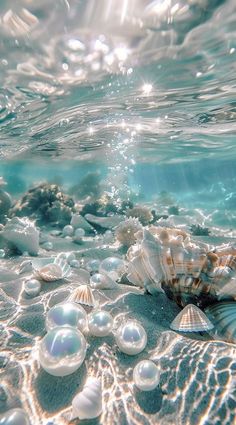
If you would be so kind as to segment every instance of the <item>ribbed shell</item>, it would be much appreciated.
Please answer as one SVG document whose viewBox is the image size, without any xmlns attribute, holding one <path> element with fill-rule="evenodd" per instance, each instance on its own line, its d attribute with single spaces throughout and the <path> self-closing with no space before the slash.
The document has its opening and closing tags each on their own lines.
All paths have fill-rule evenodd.
<svg viewBox="0 0 236 425">
<path fill-rule="evenodd" d="M 87 285 L 80 285 L 71 295 L 69 298 L 69 300 L 74 302 L 77 303 L 85 305 L 90 307 L 94 307 L 95 305 L 95 301 L 91 288 Z"/>
<path fill-rule="evenodd" d="M 217 335 L 226 341 L 236 343 L 236 301 L 228 301 L 226 302 L 221 302 L 210 306 L 205 309 L 207 315 L 213 323 L 215 327 Z"/>
<path fill-rule="evenodd" d="M 177 331 L 186 332 L 194 332 L 207 331 L 212 330 L 214 326 L 205 314 L 205 313 L 201 311 L 198 307 L 192 304 L 189 304 L 178 314 L 171 324 L 170 328 Z"/>
</svg>

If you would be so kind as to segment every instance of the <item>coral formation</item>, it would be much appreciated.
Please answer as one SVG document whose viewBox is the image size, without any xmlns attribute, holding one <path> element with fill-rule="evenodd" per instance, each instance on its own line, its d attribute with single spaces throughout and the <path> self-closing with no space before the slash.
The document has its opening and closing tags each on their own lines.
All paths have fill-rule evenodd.
<svg viewBox="0 0 236 425">
<path fill-rule="evenodd" d="M 26 216 L 36 219 L 37 223 L 41 224 L 48 223 L 62 227 L 70 223 L 71 218 L 74 211 L 74 202 L 71 197 L 63 193 L 57 185 L 45 183 L 42 183 L 32 188 L 11 208 L 10 213 L 11 217 L 17 216 L 21 217 Z"/>
<path fill-rule="evenodd" d="M 117 240 L 123 245 L 127 247 L 129 247 L 135 243 L 137 239 L 135 235 L 138 231 L 142 230 L 142 226 L 137 218 L 129 218 L 121 222 L 117 227 L 115 233 Z"/>
<path fill-rule="evenodd" d="M 211 232 L 210 232 L 209 228 L 201 226 L 197 224 L 198 225 L 193 224 L 192 226 L 191 224 L 190 230 L 191 234 L 195 236 L 209 236 Z"/>
<path fill-rule="evenodd" d="M 146 225 L 147 225 L 153 221 L 153 215 L 149 208 L 144 206 L 138 205 L 137 205 L 132 208 L 127 209 L 126 214 L 127 217 L 130 218 L 128 217 L 138 218 L 141 224 L 145 226 Z"/>
</svg>

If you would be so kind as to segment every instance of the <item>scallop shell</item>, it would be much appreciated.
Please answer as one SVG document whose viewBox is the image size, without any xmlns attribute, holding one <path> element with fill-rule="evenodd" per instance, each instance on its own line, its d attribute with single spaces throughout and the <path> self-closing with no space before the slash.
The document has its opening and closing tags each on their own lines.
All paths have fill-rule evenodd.
<svg viewBox="0 0 236 425">
<path fill-rule="evenodd" d="M 78 418 L 82 420 L 85 419 L 92 419 L 97 417 L 101 414 L 103 409 L 102 404 L 102 392 L 101 383 L 100 379 L 92 378 L 94 377 L 89 377 L 86 382 L 82 391 L 75 396 L 72 401 L 72 415 L 71 420 Z"/>
<path fill-rule="evenodd" d="M 216 330 L 216 335 L 225 340 L 226 341 L 236 343 L 236 302 L 232 301 L 222 302 L 209 306 L 205 309 L 205 312 L 214 325 Z"/>
<path fill-rule="evenodd" d="M 69 298 L 69 300 L 74 302 L 77 303 L 85 305 L 90 307 L 94 307 L 96 303 L 91 289 L 88 285 L 80 285 L 71 295 Z"/>
<path fill-rule="evenodd" d="M 70 267 L 65 259 L 59 254 L 55 259 L 54 262 L 50 262 L 46 264 L 41 267 L 39 263 L 43 263 L 43 259 L 37 263 L 38 262 L 33 262 L 33 266 L 34 272 L 35 277 L 47 282 L 50 282 L 63 279 L 69 276 L 71 272 Z"/>
<path fill-rule="evenodd" d="M 205 314 L 196 306 L 192 304 L 188 304 L 176 317 L 171 324 L 170 327 L 172 330 L 184 332 L 192 332 L 207 331 L 212 330 L 214 326 Z"/>
<path fill-rule="evenodd" d="M 130 282 L 140 287 L 144 287 L 151 293 L 158 291 L 164 291 L 168 296 L 176 301 L 179 305 L 184 306 L 190 303 L 196 304 L 200 306 L 205 306 L 221 299 L 232 299 L 236 298 L 235 272 L 236 268 L 236 263 L 235 248 L 226 246 L 214 248 L 208 245 L 191 240 L 190 236 L 178 229 L 171 229 L 152 226 L 149 230 L 145 229 L 141 232 L 136 233 L 137 243 L 128 250 L 127 257 L 129 261 L 127 276 Z"/>
</svg>

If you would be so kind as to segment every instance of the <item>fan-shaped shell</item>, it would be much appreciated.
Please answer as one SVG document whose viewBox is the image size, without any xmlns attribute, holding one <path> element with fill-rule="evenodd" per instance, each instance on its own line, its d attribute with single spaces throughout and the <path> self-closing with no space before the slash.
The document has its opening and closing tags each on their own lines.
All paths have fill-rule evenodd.
<svg viewBox="0 0 236 425">
<path fill-rule="evenodd" d="M 207 331 L 212 330 L 214 326 L 208 318 L 203 311 L 202 311 L 196 306 L 192 304 L 189 304 L 178 314 L 169 327 L 173 330 L 184 332 L 192 332 Z"/>
<path fill-rule="evenodd" d="M 100 379 L 97 379 L 93 377 L 89 377 L 86 382 L 82 391 L 76 395 L 72 401 L 72 415 L 71 420 L 78 418 L 82 420 L 85 419 L 92 419 L 97 417 L 101 414 L 103 409 L 102 404 L 102 392 L 101 383 Z"/>
<path fill-rule="evenodd" d="M 225 302 L 221 302 L 214 305 L 208 306 L 205 310 L 205 312 L 214 325 L 216 330 L 216 335 L 225 340 L 226 341 L 236 343 L 236 302 L 232 301 Z"/>
<path fill-rule="evenodd" d="M 80 285 L 71 295 L 69 298 L 69 300 L 77 303 L 85 305 L 90 307 L 94 307 L 96 303 L 91 289 L 88 285 Z"/>
</svg>

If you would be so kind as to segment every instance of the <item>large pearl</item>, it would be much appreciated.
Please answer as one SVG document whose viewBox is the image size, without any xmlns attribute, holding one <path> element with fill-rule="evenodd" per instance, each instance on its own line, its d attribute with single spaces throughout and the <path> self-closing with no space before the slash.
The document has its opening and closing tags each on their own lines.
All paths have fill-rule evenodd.
<svg viewBox="0 0 236 425">
<path fill-rule="evenodd" d="M 39 360 L 42 367 L 44 369 L 50 374 L 56 376 L 65 376 L 73 373 L 80 367 L 84 360 L 87 347 L 85 339 L 81 332 L 71 327 L 58 327 L 49 331 L 40 342 L 39 351 Z"/>
<path fill-rule="evenodd" d="M 28 417 L 26 413 L 23 409 L 17 408 L 13 409 L 12 409 L 6 412 L 1 416 L 0 417 L 0 425 L 30 425 L 30 423 Z"/>
<path fill-rule="evenodd" d="M 65 237 L 66 236 L 72 236 L 74 232 L 74 228 L 70 225 L 66 225 L 66 227 L 65 225 L 62 231 L 62 235 Z"/>
<path fill-rule="evenodd" d="M 111 279 L 116 280 L 120 278 L 125 271 L 125 264 L 124 260 L 121 259 L 116 257 L 108 257 L 102 261 L 100 265 L 99 270 L 100 273 L 108 275 Z"/>
<path fill-rule="evenodd" d="M 142 391 L 151 391 L 157 387 L 159 383 L 160 379 L 160 374 L 158 369 L 154 362 L 149 360 L 143 360 L 138 363 L 135 367 L 133 373 L 133 379 L 136 386 L 137 387 Z"/>
<path fill-rule="evenodd" d="M 118 329 L 115 336 L 117 344 L 121 351 L 129 355 L 134 355 L 138 354 L 143 351 L 146 345 L 147 341 L 147 337 L 146 332 L 142 325 L 137 322 L 130 321 L 130 322 L 121 325 Z"/>
<path fill-rule="evenodd" d="M 89 330 L 91 334 L 98 337 L 102 337 L 106 336 L 112 331 L 113 325 L 113 319 L 110 313 L 109 313 L 105 311 L 96 311 L 91 313 L 90 313 L 88 317 L 88 324 Z"/>
<path fill-rule="evenodd" d="M 77 328 L 81 331 L 84 331 L 87 321 L 87 316 L 86 312 L 83 307 L 75 303 L 69 301 L 67 302 L 63 302 L 52 307 L 48 312 L 46 318 L 46 327 L 47 331 L 48 331 L 56 327 L 73 327 Z"/>
</svg>

